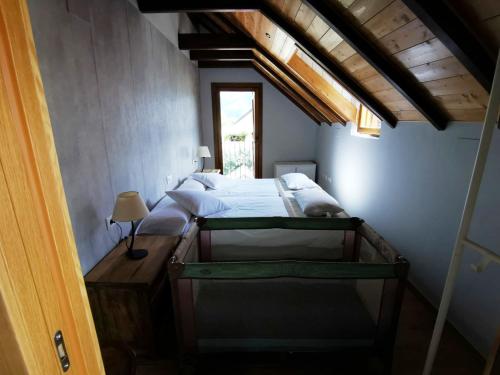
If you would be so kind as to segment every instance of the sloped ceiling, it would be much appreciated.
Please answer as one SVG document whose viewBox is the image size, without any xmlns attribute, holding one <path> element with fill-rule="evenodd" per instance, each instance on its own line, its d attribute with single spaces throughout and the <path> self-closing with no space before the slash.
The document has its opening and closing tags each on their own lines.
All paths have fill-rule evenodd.
<svg viewBox="0 0 500 375">
<path fill-rule="evenodd" d="M 222 17 L 253 38 L 261 50 L 283 65 L 281 70 L 285 69 L 290 56 L 290 51 L 297 42 L 297 35 L 312 44 L 317 53 L 311 55 L 321 63 L 319 55 L 327 56 L 333 65 L 343 70 L 352 84 L 345 87 L 364 104 L 366 96 L 380 107 L 367 106 L 381 117 L 388 117 L 388 112 L 398 120 L 428 120 L 439 129 L 444 129 L 439 123 L 450 121 L 483 121 L 489 96 L 483 79 L 482 85 L 447 47 L 451 45 L 441 35 L 436 33 L 442 40 L 432 33 L 427 19 L 419 18 L 410 8 L 411 0 L 330 0 L 324 11 L 316 4 L 322 1 L 278 0 L 267 0 L 266 4 L 291 24 L 295 34 L 290 36 L 290 29 L 286 30 L 260 8 L 251 1 L 232 2 L 224 8 L 224 1 L 179 1 L 176 10 L 172 0 L 168 6 L 143 0 L 144 5 L 168 11 L 182 10 L 224 11 Z M 468 30 L 477 36 L 477 48 L 486 51 L 494 63 L 500 43 L 500 0 L 457 0 L 449 3 L 451 17 L 464 22 Z M 342 15 L 362 38 L 353 46 L 353 39 L 345 40 L 340 36 L 341 32 L 324 14 L 328 6 L 342 10 Z M 376 50 L 374 59 L 364 53 L 359 44 Z M 230 11 L 236 3 L 248 4 L 248 8 L 243 11 Z M 335 120 L 327 110 L 320 110 L 323 119 Z M 210 9 L 210 3 L 216 4 L 220 9 Z M 197 4 L 203 3 L 203 9 L 195 9 Z M 309 95 L 299 91 L 299 96 Z M 339 82 L 345 86 L 345 78 Z M 384 109 L 386 115 L 380 116 Z"/>
</svg>

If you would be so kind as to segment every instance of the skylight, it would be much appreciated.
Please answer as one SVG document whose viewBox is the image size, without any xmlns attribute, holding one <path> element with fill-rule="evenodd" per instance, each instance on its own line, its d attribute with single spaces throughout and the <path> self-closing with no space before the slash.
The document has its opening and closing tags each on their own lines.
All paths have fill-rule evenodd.
<svg viewBox="0 0 500 375">
<path fill-rule="evenodd" d="M 353 134 L 360 134 L 366 136 L 380 136 L 381 120 L 371 111 L 358 100 L 347 90 L 341 85 L 324 69 L 318 64 L 306 53 L 300 49 L 296 49 L 287 60 L 287 64 L 309 84 L 312 90 L 325 99 L 337 113 L 343 117 L 346 122 L 351 122 L 352 126 Z"/>
</svg>

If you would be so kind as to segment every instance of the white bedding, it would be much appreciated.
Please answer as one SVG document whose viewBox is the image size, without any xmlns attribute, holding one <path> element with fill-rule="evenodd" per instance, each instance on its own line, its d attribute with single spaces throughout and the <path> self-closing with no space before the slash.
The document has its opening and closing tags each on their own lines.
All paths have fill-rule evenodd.
<svg viewBox="0 0 500 375">
<path fill-rule="evenodd" d="M 218 198 L 231 207 L 231 209 L 217 213 L 217 214 L 206 216 L 209 218 L 218 218 L 223 217 L 227 218 L 248 217 L 271 217 L 275 216 L 288 217 L 289 215 L 286 209 L 283 199 L 279 196 L 258 196 L 252 195 L 250 196 L 219 196 Z"/>
<path fill-rule="evenodd" d="M 212 259 L 218 261 L 260 259 L 264 260 L 289 259 L 337 259 L 342 256 L 343 242 L 343 231 L 288 230 L 284 229 L 261 229 L 257 230 L 224 230 L 212 232 Z M 233 208 L 229 210 L 208 216 L 208 218 L 265 217 L 290 217 L 282 197 L 248 196 L 249 197 L 241 196 L 237 197 L 218 197 Z M 237 246 L 238 252 L 234 251 Z"/>
<path fill-rule="evenodd" d="M 253 179 L 249 180 L 239 180 L 237 181 L 229 187 L 224 189 L 209 189 L 206 191 L 218 197 L 233 196 L 242 196 L 246 197 L 250 196 L 255 197 L 264 197 L 271 196 L 278 197 L 279 193 L 278 189 L 276 185 L 275 179 Z"/>
</svg>

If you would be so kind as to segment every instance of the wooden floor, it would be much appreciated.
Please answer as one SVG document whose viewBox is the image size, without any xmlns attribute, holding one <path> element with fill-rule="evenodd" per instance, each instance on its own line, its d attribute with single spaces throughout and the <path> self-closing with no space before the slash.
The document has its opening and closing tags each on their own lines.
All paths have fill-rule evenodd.
<svg viewBox="0 0 500 375">
<path fill-rule="evenodd" d="M 342 375 L 361 374 L 365 375 L 382 373 L 376 362 L 357 357 L 353 358 L 344 352 L 338 355 L 311 355 L 307 356 L 290 354 L 284 355 L 257 355 L 230 356 L 206 358 L 199 364 L 196 374 L 245 375 L 292 375 L 313 374 L 317 375 L 328 374 Z M 435 314 L 433 309 L 414 289 L 407 289 L 403 304 L 393 366 L 393 375 L 420 375 L 422 370 L 428 344 L 431 336 Z M 433 375 L 480 375 L 484 366 L 484 360 L 457 331 L 448 325 L 445 330 L 435 365 Z M 159 362 L 143 363 L 138 367 L 137 375 L 177 374 L 175 360 Z"/>
</svg>

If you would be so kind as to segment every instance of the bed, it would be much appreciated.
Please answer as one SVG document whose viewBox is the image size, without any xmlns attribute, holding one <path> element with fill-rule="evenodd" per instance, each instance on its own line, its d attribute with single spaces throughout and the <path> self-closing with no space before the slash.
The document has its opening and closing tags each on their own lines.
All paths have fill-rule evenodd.
<svg viewBox="0 0 500 375">
<path fill-rule="evenodd" d="M 219 231 L 212 236 L 212 248 L 211 253 L 202 254 L 204 260 L 225 261 L 246 259 L 265 260 L 298 259 L 335 260 L 341 257 L 345 233 L 337 231 L 322 231 L 298 230 L 291 232 L 279 229 L 255 230 L 242 230 Z M 227 188 L 215 189 L 206 188 L 206 192 L 218 198 L 232 208 L 206 217 L 209 218 L 292 217 L 301 217 L 305 216 L 295 201 L 292 193 L 281 180 L 274 179 L 265 179 L 243 180 L 230 184 Z M 137 234 L 168 235 L 175 235 L 186 233 L 194 222 L 194 217 L 189 221 L 189 212 L 179 216 L 176 221 L 164 217 L 170 215 L 173 209 L 176 213 L 180 213 L 181 207 L 174 208 L 175 202 L 168 197 L 164 197 L 146 220 L 150 223 L 141 223 L 138 228 Z M 230 250 L 238 245 L 238 252 Z"/>
<path fill-rule="evenodd" d="M 211 235 L 211 251 L 202 253 L 203 260 L 226 261 L 246 259 L 251 260 L 308 259 L 325 260 L 332 260 L 341 258 L 345 233 L 337 231 L 317 231 L 304 229 L 291 231 L 275 228 L 257 230 L 249 229 L 242 229 L 220 230 Z M 301 217 L 305 216 L 294 200 L 292 193 L 280 179 L 261 179 L 259 180 L 244 180 L 227 190 L 218 191 L 214 190 L 209 193 L 215 194 L 230 205 L 231 209 L 206 217 L 211 219 L 218 218 L 253 218 L 276 217 Z M 238 246 L 238 251 L 234 251 L 234 246 Z"/>
<path fill-rule="evenodd" d="M 349 217 L 345 212 L 332 217 L 307 218 L 298 206 L 293 194 L 280 179 L 261 179 L 241 182 L 224 189 L 206 190 L 226 203 L 232 208 L 215 214 L 197 218 L 191 222 L 168 265 L 180 349 L 183 358 L 211 352 L 256 351 L 329 351 L 341 348 L 357 348 L 373 351 L 390 367 L 398 319 L 409 265 L 403 257 L 361 219 Z"/>
</svg>

